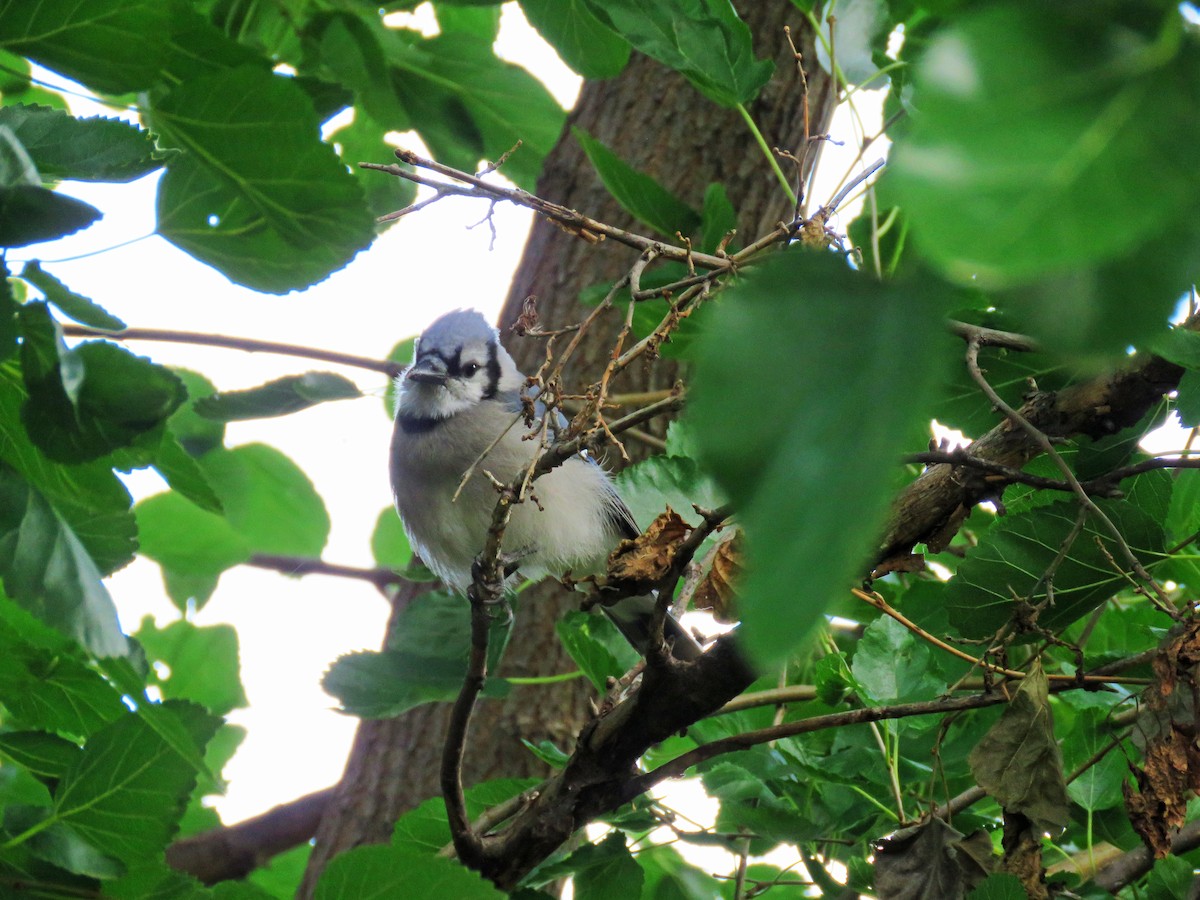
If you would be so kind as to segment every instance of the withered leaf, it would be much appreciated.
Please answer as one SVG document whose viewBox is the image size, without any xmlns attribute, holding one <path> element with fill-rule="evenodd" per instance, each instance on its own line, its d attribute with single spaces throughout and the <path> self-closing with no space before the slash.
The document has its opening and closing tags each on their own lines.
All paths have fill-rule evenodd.
<svg viewBox="0 0 1200 900">
<path fill-rule="evenodd" d="M 621 541 L 609 556 L 607 578 L 608 586 L 631 590 L 636 593 L 647 593 L 654 589 L 667 573 L 674 561 L 680 546 L 694 529 L 669 507 L 666 511 L 658 516 L 644 533 L 633 539 Z"/>
<path fill-rule="evenodd" d="M 1066 790 L 1061 753 L 1054 739 L 1052 714 L 1048 699 L 1048 682 L 1038 661 L 1033 666 L 999 719 L 970 753 L 968 760 L 972 772 L 980 787 L 997 800 L 1006 812 L 1023 814 L 1042 831 L 1056 835 L 1069 823 L 1069 800 Z"/>
<path fill-rule="evenodd" d="M 1193 620 L 1171 634 L 1154 660 L 1155 681 L 1142 694 L 1142 705 L 1133 733 L 1133 742 L 1143 753 L 1143 767 L 1130 766 L 1137 784 L 1136 790 L 1127 781 L 1122 787 L 1131 824 L 1157 859 L 1166 857 L 1170 851 L 1171 833 L 1185 823 L 1188 794 L 1200 791 L 1200 752 L 1197 748 L 1197 707 L 1200 702 L 1197 686 L 1200 663 L 1200 622 Z"/>
<path fill-rule="evenodd" d="M 739 530 L 731 538 L 717 544 L 711 555 L 711 566 L 694 592 L 693 605 L 696 609 L 711 610 L 714 617 L 718 622 L 729 624 L 738 621 L 736 606 L 737 585 L 742 575 L 744 553 L 742 536 Z"/>
<path fill-rule="evenodd" d="M 927 822 L 902 829 L 875 844 L 875 891 L 880 900 L 958 900 L 984 879 L 996 866 L 990 840 L 984 831 L 977 831 L 966 837 L 941 819 L 933 819 Z"/>
</svg>

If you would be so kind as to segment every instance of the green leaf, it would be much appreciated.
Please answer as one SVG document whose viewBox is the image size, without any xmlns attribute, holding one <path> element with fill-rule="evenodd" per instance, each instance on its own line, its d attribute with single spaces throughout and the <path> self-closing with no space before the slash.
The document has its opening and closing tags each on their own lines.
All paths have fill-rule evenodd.
<svg viewBox="0 0 1200 900">
<path fill-rule="evenodd" d="M 1182 22 L 1178 10 L 1168 7 L 1142 34 L 1112 16 L 1083 17 L 1063 8 L 1047 10 L 1006 3 L 968 12 L 938 34 L 923 57 L 915 102 L 920 111 L 907 138 L 894 146 L 888 163 L 895 189 L 910 216 L 922 250 L 960 280 L 977 277 L 984 284 L 1011 283 L 1126 252 L 1156 235 L 1193 207 L 1200 185 L 1194 175 L 1194 149 L 1200 141 L 1200 106 L 1195 88 L 1195 49 L 1177 35 Z"/>
<path fill-rule="evenodd" d="M 96 849 L 67 824 L 60 822 L 43 823 L 52 816 L 49 809 L 11 806 L 5 811 L 4 822 L 6 830 L 19 835 L 29 835 L 23 843 L 32 854 L 69 872 L 100 879 L 111 879 L 124 873 L 124 866 L 116 859 Z"/>
<path fill-rule="evenodd" d="M 148 87 L 157 79 L 172 50 L 167 38 L 170 31 L 174 4 L 160 0 L 133 0 L 116 4 L 103 0 L 47 0 L 36 3 L 9 2 L 0 7 L 0 48 L 25 56 L 47 67 L 104 92 L 116 94 Z"/>
<path fill-rule="evenodd" d="M 314 900 L 359 900 L 368 896 L 380 900 L 405 900 L 418 897 L 452 897 L 456 900 L 501 900 L 506 896 L 476 873 L 465 868 L 457 861 L 391 846 L 367 846 L 353 849 L 338 856 L 328 865 L 315 890 Z"/>
<path fill-rule="evenodd" d="M 341 160 L 350 170 L 363 188 L 372 214 L 377 217 L 405 208 L 413 202 L 416 196 L 416 183 L 386 173 L 358 168 L 358 162 L 388 163 L 406 167 L 394 159 L 394 149 L 385 136 L 396 128 L 383 125 L 360 110 L 356 110 L 354 121 L 330 135 L 328 140 L 337 147 Z"/>
<path fill-rule="evenodd" d="M 1025 900 L 1028 896 L 1019 878 L 1011 873 L 1005 872 L 996 872 L 991 875 L 967 896 L 967 900 Z"/>
<path fill-rule="evenodd" d="M 0 259 L 0 364 L 11 357 L 18 351 L 18 344 L 19 330 L 17 316 L 19 305 L 14 295 L 13 286 L 9 279 L 10 273 L 5 260 Z"/>
<path fill-rule="evenodd" d="M 10 731 L 0 735 L 0 754 L 29 771 L 43 781 L 60 779 L 75 762 L 81 750 L 76 744 L 54 734 L 40 731 Z"/>
<path fill-rule="evenodd" d="M 20 410 L 28 398 L 14 365 L 0 366 L 0 457 L 23 475 L 28 482 L 39 490 L 66 521 L 82 543 L 103 575 L 108 575 L 131 560 L 136 546 L 136 526 L 129 508 L 132 502 L 129 493 L 107 464 L 100 461 L 79 465 L 64 466 L 50 461 L 31 442 L 21 422 Z"/>
<path fill-rule="evenodd" d="M 461 597 L 444 593 L 430 592 L 415 600 L 395 619 L 385 651 L 352 653 L 340 657 L 323 677 L 322 686 L 329 693 L 338 698 L 345 712 L 367 718 L 394 716 L 423 703 L 453 699 L 461 688 L 470 651 L 470 612 L 468 602 Z M 511 630 L 511 622 L 493 621 L 490 633 L 488 671 L 495 672 Z M 486 696 L 501 696 L 507 693 L 507 682 L 490 677 L 484 692 Z"/>
<path fill-rule="evenodd" d="M 665 235 L 671 236 L 678 232 L 685 236 L 692 234 L 700 225 L 701 216 L 651 177 L 633 169 L 602 143 L 577 126 L 571 130 L 600 176 L 606 188 L 625 210 L 636 218 Z"/>
<path fill-rule="evenodd" d="M 204 376 L 190 370 L 175 368 L 174 373 L 184 382 L 189 400 L 173 413 L 168 422 L 169 428 L 189 455 L 199 457 L 224 443 L 225 425 L 202 417 L 195 412 L 195 404 L 202 398 L 215 392 L 215 386 Z"/>
<path fill-rule="evenodd" d="M 100 850 L 131 865 L 162 852 L 172 835 L 197 775 L 190 762 L 181 757 L 143 718 L 130 714 L 90 736 L 77 762 L 65 775 L 54 795 L 54 820 L 68 823 L 81 837 Z M 196 748 L 203 748 L 219 721 L 188 705 L 163 706 L 191 732 Z"/>
<path fill-rule="evenodd" d="M 72 291 L 61 281 L 41 268 L 39 261 L 33 260 L 25 264 L 19 277 L 32 284 L 40 290 L 47 300 L 68 317 L 89 327 L 111 330 L 123 330 L 126 326 L 123 321 L 112 315 L 88 298 Z"/>
<path fill-rule="evenodd" d="M 1045 601 L 1046 584 L 1037 584 L 1058 555 L 1080 512 L 1075 501 L 1061 501 L 1020 513 L 1010 513 L 987 530 L 976 547 L 969 551 L 947 588 L 946 603 L 951 623 L 966 637 L 979 638 L 995 633 L 1015 612 L 1014 595 L 1036 604 Z M 1092 609 L 1128 583 L 1124 576 L 1113 568 L 1110 556 L 1125 565 L 1109 530 L 1090 518 L 1053 575 L 1054 604 L 1041 612 L 1037 621 L 1042 628 L 1058 630 Z M 1142 564 L 1150 564 L 1165 547 L 1161 524 L 1129 500 L 1096 500 L 1100 509 L 1112 520 Z"/>
<path fill-rule="evenodd" d="M 215 393 L 199 399 L 194 404 L 195 411 L 204 418 L 222 422 L 239 421 L 288 415 L 329 401 L 362 397 L 361 392 L 353 382 L 341 375 L 327 372 L 308 372 L 303 374 L 286 376 L 251 389 Z"/>
<path fill-rule="evenodd" d="M 185 450 L 168 427 L 164 425 L 135 439 L 134 445 L 114 452 L 109 458 L 113 468 L 126 472 L 141 468 L 154 467 L 171 488 L 201 508 L 211 512 L 221 513 L 222 505 L 209 483 L 200 465 Z"/>
<path fill-rule="evenodd" d="M 924 641 L 916 639 L 912 632 L 890 617 L 884 616 L 868 625 L 854 653 L 852 672 L 859 685 L 867 691 L 872 699 L 880 704 L 904 703 L 942 694 L 946 687 L 946 678 L 939 677 L 931 645 Z"/>
<path fill-rule="evenodd" d="M 439 159 L 443 158 L 439 149 L 466 155 L 464 168 L 471 168 L 480 155 L 495 161 L 521 141 L 522 146 L 505 162 L 501 173 L 522 188 L 533 190 L 544 159 L 557 142 L 565 114 L 543 84 L 522 68 L 497 58 L 488 43 L 464 34 L 448 34 L 433 38 L 403 53 L 393 51 L 389 58 L 396 71 L 393 81 L 419 132 Z M 436 120 L 440 132 L 431 130 Z"/>
<path fill-rule="evenodd" d="M 615 478 L 619 493 L 633 514 L 635 522 L 644 528 L 669 507 L 694 526 L 700 524 L 702 518 L 694 511 L 693 504 L 706 509 L 713 509 L 723 504 L 724 500 L 718 488 L 693 459 L 680 456 L 654 456 L 621 471 Z"/>
<path fill-rule="evenodd" d="M 577 866 L 573 881 L 577 900 L 617 900 L 640 895 L 644 874 L 641 867 L 631 854 L 626 844 L 626 836 L 621 831 L 612 831 L 599 844 L 587 845 L 574 852 L 570 858 Z"/>
<path fill-rule="evenodd" d="M 968 760 L 972 773 L 980 786 L 999 803 L 1006 812 L 1024 815 L 1041 831 L 1057 835 L 1070 823 L 1069 802 L 1063 775 L 1062 758 L 1054 736 L 1053 716 L 1048 700 L 1048 683 L 1039 661 L 1035 663 L 999 719 L 971 752 Z"/>
<path fill-rule="evenodd" d="M 490 45 L 494 43 L 499 33 L 500 15 L 500 7 L 498 3 L 479 4 L 468 3 L 440 2 L 433 5 L 440 33 L 445 34 L 463 34 Z"/>
<path fill-rule="evenodd" d="M 240 284 L 276 293 L 304 287 L 340 268 L 374 239 L 374 223 L 357 183 L 319 136 L 319 123 L 308 98 L 290 79 L 265 73 L 254 66 L 244 66 L 183 82 L 155 103 L 150 120 L 166 144 L 186 151 L 186 155 L 171 161 L 159 189 L 159 233 Z M 227 103 L 228 97 L 239 97 L 238 104 Z"/>
<path fill-rule="evenodd" d="M 536 744 L 522 738 L 522 744 L 538 759 L 555 769 L 563 769 L 570 759 L 570 755 L 548 740 L 543 740 Z M 2 745 L 0 745 L 0 751 L 2 751 Z"/>
<path fill-rule="evenodd" d="M 586 0 L 520 0 L 520 6 L 527 20 L 554 49 L 566 64 L 583 77 L 592 80 L 611 78 L 619 74 L 628 62 L 630 51 L 630 44 L 593 14 Z"/>
<path fill-rule="evenodd" d="M 414 556 L 402 524 L 394 508 L 388 507 L 380 512 L 371 539 L 372 555 L 377 565 L 398 571 L 402 571 Z"/>
<path fill-rule="evenodd" d="M 119 692 L 94 669 L 83 663 L 81 650 L 64 635 L 42 624 L 7 598 L 0 596 L 0 691 L 7 714 L 6 721 L 19 728 L 39 729 L 82 738 L 127 713 Z"/>
<path fill-rule="evenodd" d="M 451 838 L 444 801 L 439 796 L 426 801 L 401 816 L 397 821 L 393 832 L 392 843 L 399 849 L 410 851 L 422 851 L 432 855 L 450 842 Z M 540 784 L 540 779 L 532 778 L 520 779 L 502 778 L 482 782 L 465 790 L 465 804 L 468 817 L 474 820 L 490 808 L 505 802 Z"/>
<path fill-rule="evenodd" d="M 258 553 L 313 557 L 319 557 L 328 537 L 330 522 L 324 504 L 308 477 L 291 459 L 275 448 L 261 444 L 250 444 L 231 449 L 217 448 L 202 457 L 201 465 L 222 502 L 228 520 Z"/>
<path fill-rule="evenodd" d="M 100 117 L 76 118 L 63 111 L 43 106 L 19 104 L 0 108 L 0 128 L 9 128 L 30 155 L 42 179 L 127 183 L 161 167 L 163 162 L 148 132 L 122 120 Z"/>
<path fill-rule="evenodd" d="M 159 426 L 183 401 L 186 395 L 182 382 L 168 370 L 106 341 L 89 341 L 67 350 L 44 302 L 25 304 L 19 314 L 24 336 L 21 357 L 28 397 L 22 409 L 22 418 L 34 442 L 45 455 L 58 462 L 86 462 L 133 443 L 137 437 Z"/>
<path fill-rule="evenodd" d="M 682 74 L 703 94 L 722 106 L 730 107 L 752 100 L 773 73 L 773 63 L 754 57 L 750 30 L 726 0 L 672 0 L 668 2 L 646 3 L 635 0 L 606 0 L 602 3 L 590 2 L 591 8 L 637 49 Z"/>
<path fill-rule="evenodd" d="M 44 496 L 15 470 L 0 462 L 0 573 L 6 594 L 40 620 L 70 636 L 96 656 L 118 656 L 128 653 L 128 645 L 119 625 L 116 608 L 101 580 L 101 573 L 69 525 L 54 509 Z"/>
<path fill-rule="evenodd" d="M 572 659 L 586 675 L 599 693 L 604 693 L 609 678 L 618 678 L 638 662 L 638 655 L 620 635 L 616 628 L 606 616 L 588 614 L 572 609 L 556 621 L 556 632 Z"/>
<path fill-rule="evenodd" d="M 705 191 L 702 215 L 702 234 L 699 247 L 703 252 L 714 253 L 724 240 L 737 230 L 737 213 L 723 185 L 717 182 L 712 182 Z M 726 246 L 731 252 L 737 249 L 739 242 L 731 238 Z"/>
<path fill-rule="evenodd" d="M 216 715 L 225 715 L 248 704 L 239 676 L 238 634 L 230 625 L 198 626 L 186 620 L 175 621 L 160 630 L 148 615 L 134 636 L 145 650 L 148 661 L 165 663 L 169 670 L 165 676 L 157 674 L 158 669 L 152 669 L 151 683 L 159 687 L 164 698 L 189 700 L 200 704 Z"/>
<path fill-rule="evenodd" d="M 891 501 L 895 463 L 904 451 L 927 443 L 919 428 L 943 370 L 944 358 L 939 353 L 943 293 L 936 282 L 884 285 L 851 271 L 836 257 L 793 251 L 778 254 L 724 294 L 701 352 L 690 396 L 703 461 L 738 508 L 747 538 L 748 576 L 742 592 L 743 629 L 747 648 L 760 662 L 780 660 L 803 639 L 828 602 L 863 575 Z M 869 409 L 872 413 L 846 426 L 846 409 Z M 804 503 L 794 502 L 799 485 L 803 485 Z M 800 598 L 796 584 L 806 585 Z"/>
<path fill-rule="evenodd" d="M 42 187 L 22 184 L 0 186 L 0 247 L 20 247 L 64 237 L 89 226 L 102 217 L 101 212 L 89 204 Z"/>
</svg>

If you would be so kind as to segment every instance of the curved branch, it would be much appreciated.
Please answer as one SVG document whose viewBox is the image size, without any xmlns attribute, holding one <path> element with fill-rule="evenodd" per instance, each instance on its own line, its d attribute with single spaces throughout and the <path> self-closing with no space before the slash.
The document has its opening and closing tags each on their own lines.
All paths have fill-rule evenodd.
<svg viewBox="0 0 1200 900">
<path fill-rule="evenodd" d="M 230 336 L 150 328 L 129 328 L 118 331 L 110 331 L 72 324 L 62 324 L 64 335 L 120 341 L 139 340 L 218 347 L 248 352 L 261 352 L 309 359 L 379 372 L 395 378 L 405 368 L 405 364 L 388 360 L 380 360 L 332 351 L 283 343 Z"/>
</svg>

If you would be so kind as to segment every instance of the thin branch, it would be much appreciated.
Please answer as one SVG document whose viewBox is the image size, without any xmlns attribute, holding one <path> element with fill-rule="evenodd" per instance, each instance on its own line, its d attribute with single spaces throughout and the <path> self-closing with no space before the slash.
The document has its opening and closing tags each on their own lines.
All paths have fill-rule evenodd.
<svg viewBox="0 0 1200 900">
<path fill-rule="evenodd" d="M 219 347 L 247 352 L 261 352 L 316 360 L 384 373 L 390 377 L 397 377 L 407 364 L 386 360 L 381 360 L 290 344 L 229 336 L 149 328 L 130 328 L 118 331 L 109 331 L 71 324 L 63 324 L 62 329 L 65 336 L 99 338 L 116 341 L 139 340 Z"/>
<path fill-rule="evenodd" d="M 988 328 L 950 319 L 946 324 L 949 331 L 967 341 L 975 341 L 981 346 L 999 347 L 1024 352 L 1036 352 L 1040 350 L 1040 345 L 1036 340 L 1025 335 Z"/>
<path fill-rule="evenodd" d="M 268 554 L 254 554 L 243 565 L 275 571 L 286 575 L 297 576 L 316 574 L 367 581 L 385 593 L 387 588 L 408 581 L 403 575 L 394 570 L 383 567 L 363 568 L 331 563 L 315 558 Z"/>
</svg>

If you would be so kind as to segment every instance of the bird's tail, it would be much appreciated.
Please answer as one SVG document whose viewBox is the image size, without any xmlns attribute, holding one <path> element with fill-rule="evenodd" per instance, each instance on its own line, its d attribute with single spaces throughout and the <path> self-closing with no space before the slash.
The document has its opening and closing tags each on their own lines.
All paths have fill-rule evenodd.
<svg viewBox="0 0 1200 900">
<path fill-rule="evenodd" d="M 600 607 L 622 634 L 638 652 L 645 656 L 651 647 L 651 625 L 656 603 L 654 595 L 645 595 L 624 599 L 610 606 Z M 664 638 L 674 657 L 680 660 L 694 660 L 702 654 L 703 650 L 699 644 L 677 619 L 668 613 L 664 621 Z"/>
</svg>

